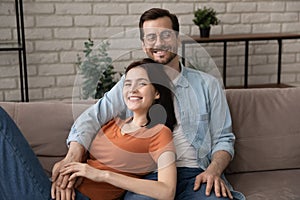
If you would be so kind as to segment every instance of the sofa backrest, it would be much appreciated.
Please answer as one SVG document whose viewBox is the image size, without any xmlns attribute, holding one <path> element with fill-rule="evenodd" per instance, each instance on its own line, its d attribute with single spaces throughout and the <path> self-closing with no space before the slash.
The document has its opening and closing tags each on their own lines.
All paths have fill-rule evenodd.
<svg viewBox="0 0 300 200">
<path fill-rule="evenodd" d="M 16 103 L 0 102 L 0 104 L 13 119 L 27 140 L 37 156 L 48 175 L 50 176 L 53 165 L 64 157 L 67 151 L 66 140 L 72 125 L 77 116 L 87 108 L 91 104 L 81 103 L 77 103 L 49 102 Z"/>
<path fill-rule="evenodd" d="M 287 88 L 285 89 L 238 89 L 226 90 L 226 94 L 233 122 L 233 131 L 236 135 L 235 152 L 235 156 L 227 170 L 227 173 L 234 173 L 295 168 L 300 168 L 300 88 Z M 72 125 L 77 116 L 92 104 L 83 102 L 74 103 L 56 102 L 44 102 L 16 103 L 0 102 L 0 106 L 4 108 L 15 121 L 37 155 L 46 172 L 50 175 L 54 163 L 62 159 L 65 155 L 67 151 L 66 140 Z"/>
<path fill-rule="evenodd" d="M 235 156 L 227 171 L 229 173 L 272 170 L 283 169 L 300 168 L 300 88 L 270 88 L 266 89 L 236 89 L 226 90 L 226 94 L 231 113 L 233 126 L 233 131 L 236 136 L 235 151 Z"/>
</svg>

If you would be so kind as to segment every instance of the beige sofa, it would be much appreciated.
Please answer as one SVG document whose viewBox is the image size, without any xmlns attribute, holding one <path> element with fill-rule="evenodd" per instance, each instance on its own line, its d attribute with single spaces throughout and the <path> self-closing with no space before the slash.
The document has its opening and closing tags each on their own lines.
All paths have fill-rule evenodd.
<svg viewBox="0 0 300 200">
<path fill-rule="evenodd" d="M 236 154 L 234 159 L 226 171 L 227 177 L 236 190 L 243 192 L 248 200 L 266 200 L 270 199 L 275 200 L 285 200 L 300 199 L 300 92 L 300 88 L 286 88 L 284 89 L 244 89 L 226 90 L 226 94 L 231 112 L 233 123 L 233 129 L 237 139 L 235 147 Z M 90 105 L 83 103 L 44 102 L 42 103 L 15 103 L 1 102 L 0 104 L 13 118 L 29 142 L 42 164 L 46 172 L 50 175 L 53 164 L 57 161 L 63 158 L 67 150 L 65 142 L 71 126 L 75 118 Z"/>
</svg>

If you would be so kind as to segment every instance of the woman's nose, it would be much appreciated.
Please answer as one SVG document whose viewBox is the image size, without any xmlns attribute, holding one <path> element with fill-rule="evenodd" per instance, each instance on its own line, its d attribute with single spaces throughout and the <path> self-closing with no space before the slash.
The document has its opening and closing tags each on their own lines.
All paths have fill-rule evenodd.
<svg viewBox="0 0 300 200">
<path fill-rule="evenodd" d="M 130 92 L 136 92 L 137 90 L 137 85 L 136 84 L 132 84 L 130 88 Z"/>
</svg>

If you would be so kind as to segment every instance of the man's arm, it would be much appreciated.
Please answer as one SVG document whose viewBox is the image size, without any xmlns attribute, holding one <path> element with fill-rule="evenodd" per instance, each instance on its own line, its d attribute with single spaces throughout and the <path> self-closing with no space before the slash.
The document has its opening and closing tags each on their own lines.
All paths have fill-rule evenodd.
<svg viewBox="0 0 300 200">
<path fill-rule="evenodd" d="M 90 107 L 79 116 L 74 123 L 69 134 L 67 141 L 68 146 L 73 140 L 83 146 L 88 149 L 94 137 L 98 132 L 103 124 L 104 124 L 121 113 L 125 111 L 126 107 L 122 95 L 122 89 L 123 87 L 124 75 L 119 82 L 108 92 L 95 104 Z"/>
<path fill-rule="evenodd" d="M 207 183 L 206 191 L 206 195 L 210 194 L 212 189 L 214 190 L 217 197 L 228 197 L 231 199 L 233 198 L 229 189 L 221 178 L 222 174 L 232 159 L 234 155 L 234 145 L 235 137 L 232 131 L 232 126 L 230 113 L 225 94 L 219 83 L 216 81 L 212 83 L 209 93 L 210 109 L 210 123 L 209 128 L 212 142 L 211 157 L 211 162 L 203 173 L 199 174 L 196 178 L 195 185 L 194 189 L 196 190 L 200 188 L 201 183 Z"/>
<path fill-rule="evenodd" d="M 232 159 L 234 155 L 234 147 L 235 137 L 232 131 L 232 124 L 230 112 L 224 90 L 221 88 L 220 84 L 216 81 L 215 86 L 211 88 L 210 95 L 211 93 L 210 102 L 211 107 L 210 114 L 210 130 L 213 144 L 212 149 L 212 156 L 218 151 L 225 151 L 230 154 Z"/>
</svg>

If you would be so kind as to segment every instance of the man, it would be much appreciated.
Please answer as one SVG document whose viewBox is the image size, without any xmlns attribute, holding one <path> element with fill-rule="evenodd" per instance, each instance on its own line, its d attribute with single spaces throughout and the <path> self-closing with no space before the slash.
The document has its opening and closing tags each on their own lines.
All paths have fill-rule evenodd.
<svg viewBox="0 0 300 200">
<path fill-rule="evenodd" d="M 233 199 L 233 197 L 239 199 L 244 199 L 243 195 L 233 190 L 223 176 L 223 172 L 233 157 L 234 153 L 233 147 L 235 138 L 231 130 L 231 119 L 230 114 L 224 93 L 217 80 L 210 75 L 184 67 L 179 61 L 179 57 L 177 53 L 180 42 L 178 35 L 179 31 L 179 25 L 177 17 L 166 10 L 157 8 L 153 8 L 143 13 L 140 19 L 140 38 L 142 42 L 143 49 L 147 56 L 157 62 L 169 66 L 171 70 L 169 74 L 174 83 L 175 87 L 174 95 L 175 95 L 174 104 L 176 116 L 179 125 L 174 130 L 173 136 L 177 154 L 177 184 L 176 199 Z M 68 183 L 68 188 L 64 189 L 67 183 L 67 177 L 59 175 L 58 171 L 66 163 L 73 161 L 82 161 L 82 157 L 89 146 L 94 136 L 102 125 L 112 118 L 121 113 L 126 112 L 126 107 L 120 97 L 123 83 L 123 79 L 121 79 L 112 90 L 80 116 L 73 125 L 68 140 L 70 147 L 67 155 L 65 159 L 55 165 L 52 178 L 54 181 L 52 189 L 53 193 L 59 191 L 64 194 L 62 199 L 69 196 L 73 193 L 71 189 L 74 183 Z M 124 199 L 148 199 L 150 198 L 128 192 Z M 148 179 L 157 179 L 157 173 L 152 173 L 144 177 Z"/>
</svg>

